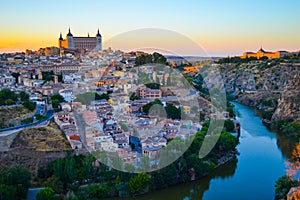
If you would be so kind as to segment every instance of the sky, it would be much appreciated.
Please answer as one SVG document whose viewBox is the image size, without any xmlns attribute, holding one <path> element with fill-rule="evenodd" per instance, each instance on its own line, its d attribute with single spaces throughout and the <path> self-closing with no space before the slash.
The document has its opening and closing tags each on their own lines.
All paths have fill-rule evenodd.
<svg viewBox="0 0 300 200">
<path fill-rule="evenodd" d="M 100 0 L 50 0 L 46 1 L 28 0 L 10 0 L 1 2 L 0 23 L 0 52 L 24 51 L 26 49 L 35 49 L 48 46 L 57 46 L 60 31 L 65 36 L 70 26 L 74 36 L 95 35 L 99 27 L 104 43 L 104 48 L 107 48 L 106 42 L 119 35 L 133 30 L 147 28 L 164 29 L 181 34 L 197 44 L 210 56 L 225 56 L 240 55 L 245 51 L 257 51 L 262 45 L 265 50 L 275 51 L 280 50 L 286 50 L 291 51 L 300 50 L 300 28 L 299 24 L 300 16 L 300 0 L 254 0 L 250 1 L 242 0 L 185 0 Z M 186 55 L 197 55 L 198 52 L 192 44 L 191 49 L 179 53 Z M 121 48 L 130 49 L 134 39 L 124 41 Z M 183 42 L 179 42 L 177 48 L 188 49 Z M 166 44 L 165 49 L 172 51 L 174 44 Z"/>
</svg>

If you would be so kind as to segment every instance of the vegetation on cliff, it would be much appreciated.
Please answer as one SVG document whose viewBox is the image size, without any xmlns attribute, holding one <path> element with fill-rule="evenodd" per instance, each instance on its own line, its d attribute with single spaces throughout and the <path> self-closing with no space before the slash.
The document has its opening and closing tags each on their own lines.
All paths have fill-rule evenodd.
<svg viewBox="0 0 300 200">
<path fill-rule="evenodd" d="M 230 97 L 234 97 L 235 100 L 243 104 L 250 106 L 255 107 L 261 111 L 261 115 L 267 124 L 285 134 L 296 134 L 300 132 L 300 112 L 299 107 L 300 89 L 300 82 L 299 78 L 300 70 L 299 66 L 300 60 L 300 56 L 294 55 L 276 59 L 241 59 L 234 58 L 230 59 L 226 58 L 219 61 L 219 67 L 224 79 L 226 89 Z"/>
<path fill-rule="evenodd" d="M 25 199 L 27 194 L 27 191 L 31 184 L 30 183 L 31 178 L 30 174 L 26 169 L 20 168 L 12 168 L 8 169 L 2 167 L 0 170 L 0 199 L 6 200 L 11 199 L 18 200 Z"/>
<path fill-rule="evenodd" d="M 114 196 L 135 196 L 152 190 L 164 188 L 175 184 L 189 182 L 191 179 L 191 169 L 194 170 L 196 178 L 199 178 L 208 174 L 219 164 L 219 159 L 225 156 L 231 152 L 235 152 L 235 148 L 238 143 L 238 139 L 227 132 L 222 133 L 218 142 L 209 155 L 204 159 L 200 159 L 198 153 L 206 134 L 209 123 L 204 124 L 202 131 L 197 133 L 192 144 L 186 152 L 177 160 L 168 166 L 157 171 L 145 174 L 141 173 L 137 174 L 131 173 L 127 173 L 111 169 L 105 165 L 96 161 L 91 155 L 85 156 L 82 155 L 76 156 L 67 155 L 65 158 L 56 160 L 48 164 L 46 168 L 39 168 L 38 178 L 42 185 L 50 188 L 61 196 L 72 193 L 79 199 L 88 199 L 97 198 L 97 199 Z M 127 168 L 132 168 L 134 172 L 133 166 L 128 165 Z"/>
</svg>

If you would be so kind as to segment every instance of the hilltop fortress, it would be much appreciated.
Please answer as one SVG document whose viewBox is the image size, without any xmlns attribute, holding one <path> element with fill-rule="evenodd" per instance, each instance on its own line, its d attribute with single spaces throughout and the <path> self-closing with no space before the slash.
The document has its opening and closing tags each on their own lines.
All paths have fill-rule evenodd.
<svg viewBox="0 0 300 200">
<path fill-rule="evenodd" d="M 290 53 L 286 51 L 266 52 L 268 51 L 263 50 L 262 46 L 256 53 L 252 52 L 244 52 L 244 54 L 239 58 L 246 58 L 255 57 L 259 59 L 260 58 L 264 57 L 268 57 L 269 59 L 272 58 L 279 58 L 285 56 L 285 55 L 289 55 Z"/>
<path fill-rule="evenodd" d="M 58 41 L 59 48 L 63 48 L 73 50 L 91 50 L 96 48 L 100 50 L 102 50 L 102 37 L 98 29 L 97 33 L 95 37 L 91 37 L 90 38 L 89 33 L 87 37 L 77 37 L 73 36 L 69 27 L 69 31 L 67 35 L 66 34 L 66 39 L 63 39 L 61 32 Z"/>
</svg>

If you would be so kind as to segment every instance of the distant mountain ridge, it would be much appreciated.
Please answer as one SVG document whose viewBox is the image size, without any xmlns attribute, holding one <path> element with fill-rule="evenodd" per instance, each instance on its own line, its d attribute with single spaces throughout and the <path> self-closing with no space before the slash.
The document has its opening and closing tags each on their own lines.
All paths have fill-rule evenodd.
<svg viewBox="0 0 300 200">
<path fill-rule="evenodd" d="M 191 62 L 199 61 L 204 60 L 217 60 L 223 57 L 210 57 L 194 56 L 179 56 L 167 55 L 163 55 L 169 60 L 183 60 Z"/>
</svg>

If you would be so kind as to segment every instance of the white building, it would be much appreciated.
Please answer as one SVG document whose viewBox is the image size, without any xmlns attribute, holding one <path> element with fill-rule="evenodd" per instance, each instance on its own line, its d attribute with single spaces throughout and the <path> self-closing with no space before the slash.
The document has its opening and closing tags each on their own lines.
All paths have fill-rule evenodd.
<svg viewBox="0 0 300 200">
<path fill-rule="evenodd" d="M 101 134 L 99 135 L 93 138 L 95 138 L 96 145 L 100 147 L 99 148 L 101 151 L 116 152 L 118 148 L 118 144 L 114 143 L 112 136 L 103 134 Z"/>
<path fill-rule="evenodd" d="M 73 92 L 71 89 L 61 89 L 63 90 L 59 90 L 59 94 L 63 97 L 64 97 L 64 98 L 66 102 L 70 102 L 74 99 Z"/>
<path fill-rule="evenodd" d="M 81 75 L 75 74 L 72 74 L 68 75 L 63 75 L 63 79 L 64 83 L 72 83 L 81 81 Z"/>
</svg>

